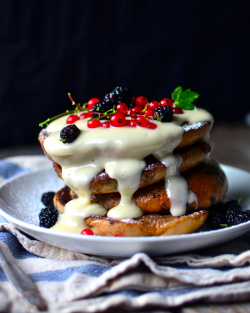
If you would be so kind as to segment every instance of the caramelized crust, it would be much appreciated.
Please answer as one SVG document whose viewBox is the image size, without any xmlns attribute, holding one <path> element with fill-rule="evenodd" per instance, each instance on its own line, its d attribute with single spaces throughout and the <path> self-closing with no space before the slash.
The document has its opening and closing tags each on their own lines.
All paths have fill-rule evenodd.
<svg viewBox="0 0 250 313">
<path fill-rule="evenodd" d="M 212 205 L 220 202 L 224 199 L 227 189 L 227 180 L 223 171 L 216 165 L 202 163 L 201 165 L 182 174 L 182 176 L 186 179 L 189 190 L 193 191 L 196 195 L 198 200 L 198 205 L 194 202 L 187 205 L 187 210 L 192 212 L 198 209 L 207 209 Z M 159 182 L 154 184 L 137 190 L 134 195 L 136 205 L 142 209 L 145 214 L 168 214 L 170 211 L 170 200 L 166 191 L 164 181 Z M 113 193 L 111 194 L 92 194 L 92 201 L 102 203 L 106 208 L 110 209 L 118 205 L 120 201 L 120 193 Z"/>
<path fill-rule="evenodd" d="M 212 126 L 212 123 L 210 122 L 200 122 L 202 123 L 187 124 L 183 124 L 182 126 L 184 130 L 182 140 L 176 149 L 179 149 L 184 147 L 189 146 L 193 144 L 201 139 L 207 134 L 208 134 Z"/>
<path fill-rule="evenodd" d="M 40 143 L 44 153 L 49 159 L 53 161 L 52 157 L 48 154 L 44 147 L 44 142 L 45 140 L 49 135 L 46 130 L 47 129 L 43 129 L 39 134 L 39 135 L 38 139 Z"/>
<path fill-rule="evenodd" d="M 224 199 L 227 189 L 227 180 L 223 171 L 219 168 L 217 164 L 209 164 L 203 163 L 199 166 L 182 174 L 182 176 L 186 179 L 189 190 L 193 191 L 196 195 L 199 203 L 193 202 L 187 205 L 187 211 L 192 212 L 203 209 L 207 209 L 212 205 L 220 202 Z M 134 198 L 136 205 L 142 209 L 145 214 L 170 214 L 170 200 L 166 192 L 164 181 L 162 181 L 135 191 Z M 102 194 L 92 194 L 91 197 L 92 202 L 97 202 L 103 204 L 108 210 L 118 205 L 120 201 L 120 194 L 118 193 Z M 55 195 L 54 202 L 56 207 L 63 213 L 64 207 L 63 203 L 58 200 L 57 194 L 63 192 L 61 190 Z M 76 197 L 72 192 L 70 200 Z M 69 192 L 71 190 L 66 191 L 63 188 L 64 192 Z"/>
<path fill-rule="evenodd" d="M 202 210 L 204 211 L 195 212 L 191 214 L 179 217 L 175 217 L 171 215 L 166 215 L 164 216 L 156 214 L 154 215 L 145 215 L 138 219 L 115 220 L 105 217 L 96 217 L 92 216 L 85 219 L 86 225 L 91 228 L 96 235 L 107 236 L 120 236 L 125 237 L 148 236 L 165 236 L 185 234 L 193 232 L 199 228 L 205 221 L 208 215 L 208 210 Z"/>
<path fill-rule="evenodd" d="M 207 143 L 203 142 L 199 142 L 191 146 L 180 149 L 175 152 L 175 156 L 181 159 L 182 161 L 180 165 L 179 170 L 181 173 L 198 165 L 202 162 L 211 149 Z M 159 162 L 152 156 L 145 158 L 148 164 L 143 171 L 141 176 L 140 187 L 141 188 L 151 185 L 164 179 L 166 175 L 166 169 L 167 169 L 163 163 Z M 118 192 L 118 184 L 115 179 L 111 179 L 107 173 L 103 172 L 94 177 L 90 184 L 91 193 L 100 194 Z"/>
<path fill-rule="evenodd" d="M 179 169 L 181 173 L 198 165 L 203 161 L 211 149 L 207 143 L 203 142 L 198 142 L 190 146 L 186 147 L 175 151 L 175 156 L 182 160 Z M 166 168 L 164 164 L 157 161 L 152 155 L 146 158 L 147 165 L 143 171 L 141 177 L 140 186 L 139 188 L 145 187 L 151 185 L 164 179 L 166 175 Z M 100 194 L 118 192 L 118 185 L 117 180 L 110 178 L 108 174 L 104 172 L 99 173 L 101 174 L 96 175 L 93 179 L 90 184 L 90 188 L 92 193 Z M 54 162 L 53 163 L 54 168 L 57 174 L 60 178 L 62 170 L 61 167 L 58 163 Z"/>
</svg>

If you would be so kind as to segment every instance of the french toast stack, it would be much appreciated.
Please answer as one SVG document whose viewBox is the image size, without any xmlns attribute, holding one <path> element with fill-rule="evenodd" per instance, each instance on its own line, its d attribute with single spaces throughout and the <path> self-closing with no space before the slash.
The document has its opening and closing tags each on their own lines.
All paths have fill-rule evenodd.
<svg viewBox="0 0 250 313">
<path fill-rule="evenodd" d="M 184 130 L 182 140 L 172 153 L 178 160 L 178 170 L 187 182 L 189 191 L 195 195 L 193 201 L 189 201 L 186 206 L 187 211 L 185 215 L 181 216 L 173 216 L 171 213 L 171 202 L 170 197 L 166 190 L 164 181 L 168 168 L 161 162 L 156 160 L 152 155 L 148 155 L 145 159 L 147 165 L 142 172 L 141 176 L 139 189 L 134 193 L 133 198 L 135 203 L 143 212 L 143 216 L 138 218 L 116 219 L 105 216 L 89 216 L 85 218 L 85 223 L 96 235 L 109 236 L 164 236 L 191 233 L 200 227 L 207 218 L 209 207 L 223 200 L 227 190 L 227 181 L 224 173 L 216 162 L 209 160 L 208 157 L 211 151 L 211 146 L 207 138 L 212 125 L 211 121 L 202 123 L 184 124 L 182 126 Z M 110 177 L 104 170 L 94 177 L 91 182 L 89 187 L 91 191 L 91 201 L 102 204 L 108 211 L 118 205 L 120 201 L 120 197 L 119 188 L 117 180 Z M 78 194 L 66 186 L 55 194 L 54 203 L 55 207 L 63 214 L 65 205 L 68 201 L 78 198 Z M 49 155 L 44 146 L 44 141 L 49 135 L 45 129 L 39 134 L 39 140 L 46 155 L 53 160 L 53 166 L 58 176 L 62 179 L 62 167 Z"/>
</svg>

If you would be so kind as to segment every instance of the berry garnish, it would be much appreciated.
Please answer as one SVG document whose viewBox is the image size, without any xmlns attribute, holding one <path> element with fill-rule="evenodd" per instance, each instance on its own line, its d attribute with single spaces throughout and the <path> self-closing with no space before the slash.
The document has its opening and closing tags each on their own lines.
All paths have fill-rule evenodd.
<svg viewBox="0 0 250 313">
<path fill-rule="evenodd" d="M 122 237 L 119 235 L 114 235 L 114 237 Z"/>
<path fill-rule="evenodd" d="M 135 98 L 132 98 L 131 102 L 127 105 L 129 106 L 127 107 L 132 108 L 136 106 L 135 102 Z"/>
<path fill-rule="evenodd" d="M 250 210 L 242 211 L 241 207 L 238 202 L 237 200 L 231 200 L 227 202 L 225 206 L 226 207 L 226 211 L 225 215 L 228 226 L 231 226 L 240 224 L 246 222 L 250 220 Z"/>
<path fill-rule="evenodd" d="M 143 96 L 140 96 L 136 98 L 135 102 L 137 106 L 140 106 L 144 108 L 147 103 L 148 103 L 148 99 L 147 98 Z"/>
<path fill-rule="evenodd" d="M 143 116 L 140 116 L 136 118 L 137 125 L 141 127 L 147 127 L 148 123 L 148 122 L 147 118 Z"/>
<path fill-rule="evenodd" d="M 89 109 L 92 110 L 94 104 L 98 102 L 99 102 L 101 101 L 97 98 L 91 98 L 88 102 L 87 104 Z"/>
<path fill-rule="evenodd" d="M 70 115 L 67 119 L 66 123 L 69 124 L 73 124 L 74 123 L 80 119 L 77 115 Z"/>
<path fill-rule="evenodd" d="M 142 107 L 140 106 L 136 106 L 131 109 L 130 110 L 130 115 L 133 116 L 142 114 Z"/>
<path fill-rule="evenodd" d="M 88 128 L 96 128 L 100 126 L 101 124 L 100 120 L 96 119 L 98 120 L 89 120 L 87 123 Z"/>
<path fill-rule="evenodd" d="M 143 113 L 147 115 L 145 116 L 153 116 L 153 112 L 155 112 L 151 109 L 146 109 Z"/>
<path fill-rule="evenodd" d="M 125 114 L 123 114 L 119 112 L 118 112 L 116 113 L 115 113 L 111 116 L 110 121 L 111 125 L 115 127 L 121 127 L 126 126 L 126 119 L 124 115 Z"/>
<path fill-rule="evenodd" d="M 183 114 L 183 110 L 179 107 L 174 107 L 173 110 L 173 114 Z"/>
<path fill-rule="evenodd" d="M 106 128 L 110 128 L 110 122 L 108 121 L 101 123 L 101 127 Z"/>
<path fill-rule="evenodd" d="M 172 122 L 173 118 L 173 111 L 171 107 L 169 106 L 160 106 L 154 110 L 153 118 L 154 120 L 158 120 L 162 122 Z"/>
<path fill-rule="evenodd" d="M 92 112 L 91 116 L 94 118 L 102 116 L 102 113 L 104 113 L 111 109 L 109 105 L 105 102 L 98 102 L 93 105 Z M 103 116 L 103 117 L 99 119 L 104 119 L 107 117 Z"/>
<path fill-rule="evenodd" d="M 152 129 L 156 129 L 157 127 L 158 126 L 154 123 L 150 122 L 148 122 L 147 128 Z"/>
<path fill-rule="evenodd" d="M 61 140 L 64 144 L 66 143 L 70 143 L 72 142 L 79 136 L 80 132 L 79 128 L 74 124 L 72 124 L 70 125 L 65 127 L 61 130 L 60 135 Z"/>
<path fill-rule="evenodd" d="M 56 192 L 47 192 L 43 194 L 41 198 L 41 201 L 46 207 L 50 208 L 54 208 L 53 197 L 54 199 L 55 193 Z"/>
<path fill-rule="evenodd" d="M 121 103 L 116 106 L 116 111 L 122 113 L 123 114 L 127 114 L 128 110 L 128 108 L 126 104 L 125 103 Z"/>
<path fill-rule="evenodd" d="M 117 86 L 108 96 L 111 102 L 114 105 L 121 103 L 124 103 L 128 105 L 131 103 L 132 99 L 132 93 L 125 87 Z"/>
<path fill-rule="evenodd" d="M 40 227 L 49 228 L 55 225 L 57 221 L 58 217 L 58 210 L 54 208 L 43 208 L 40 212 L 38 216 L 39 216 L 39 225 Z"/>
<path fill-rule="evenodd" d="M 80 116 L 80 119 L 85 119 L 91 117 L 91 112 L 84 112 L 86 113 L 82 113 Z"/>
<path fill-rule="evenodd" d="M 73 124 L 80 119 L 84 119 L 92 117 L 88 122 L 88 127 L 93 128 L 100 127 L 107 128 L 111 125 L 117 127 L 125 126 L 134 127 L 136 122 L 130 120 L 126 120 L 125 116 L 129 116 L 135 119 L 139 116 L 144 116 L 148 122 L 148 127 L 153 129 L 157 127 L 155 123 L 150 124 L 149 120 L 154 119 L 164 122 L 168 122 L 172 121 L 172 114 L 182 114 L 184 110 L 192 110 L 196 107 L 191 102 L 200 95 L 188 89 L 183 92 L 182 87 L 177 87 L 172 94 L 173 102 L 171 99 L 167 98 L 162 99 L 160 103 L 154 100 L 149 103 L 147 98 L 143 96 L 140 96 L 135 99 L 130 91 L 126 87 L 117 86 L 113 91 L 105 95 L 103 101 L 101 101 L 97 98 L 91 98 L 88 102 L 81 105 L 74 102 L 70 93 L 68 95 L 73 105 L 76 106 L 75 110 L 69 111 L 69 110 L 52 118 L 47 119 L 45 122 L 38 124 L 42 126 L 59 117 L 71 114 L 67 119 L 67 124 Z M 100 120 L 112 120 L 112 122 L 100 123 Z M 173 108 L 173 111 L 167 111 L 166 106 Z M 67 139 L 60 138 L 62 141 L 66 143 Z M 139 122 L 140 125 L 145 125 L 145 118 L 143 123 Z M 117 113 L 122 114 L 119 119 Z M 161 107 L 165 108 L 157 110 L 155 110 Z"/>
<path fill-rule="evenodd" d="M 208 226 L 213 230 L 223 228 L 229 226 L 237 225 L 245 222 L 250 221 L 250 212 L 249 210 L 243 211 L 242 210 L 237 200 L 231 200 L 227 202 L 222 202 L 218 204 L 211 206 L 209 210 L 209 215 L 207 221 Z"/>
<path fill-rule="evenodd" d="M 86 228 L 87 229 L 83 229 L 81 232 L 82 235 L 94 235 L 93 231 L 90 229 Z"/>
<path fill-rule="evenodd" d="M 173 101 L 172 100 L 168 98 L 165 98 L 160 101 L 160 106 L 171 106 L 169 107 L 173 108 Z"/>
<path fill-rule="evenodd" d="M 137 121 L 135 120 L 132 120 L 128 121 L 128 126 L 131 127 L 136 127 L 137 125 Z"/>
<path fill-rule="evenodd" d="M 156 101 L 155 100 L 151 101 L 148 105 L 148 108 L 154 111 L 156 108 L 160 106 L 160 104 Z"/>
</svg>

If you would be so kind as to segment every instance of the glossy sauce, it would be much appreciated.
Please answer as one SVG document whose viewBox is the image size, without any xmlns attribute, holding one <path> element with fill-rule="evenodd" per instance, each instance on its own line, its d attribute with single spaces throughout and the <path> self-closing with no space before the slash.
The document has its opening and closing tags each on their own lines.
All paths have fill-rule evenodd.
<svg viewBox="0 0 250 313">
<path fill-rule="evenodd" d="M 181 124 L 190 123 L 184 127 L 195 128 L 200 127 L 202 122 L 212 122 L 213 118 L 207 111 L 200 109 L 192 111 L 184 111 L 184 114 L 175 115 L 172 123 L 163 123 L 156 121 L 157 126 L 155 130 L 139 127 L 135 128 L 125 127 L 118 128 L 112 127 L 105 129 L 100 127 L 92 129 L 87 128 L 87 120 L 79 120 L 75 124 L 80 130 L 80 134 L 74 142 L 66 144 L 60 141 L 60 132 L 63 127 L 67 126 L 66 122 L 67 116 L 58 119 L 50 124 L 46 129 L 49 134 L 44 143 L 45 149 L 62 168 L 62 176 L 66 184 L 79 195 L 79 199 L 72 200 L 66 204 L 64 213 L 60 215 L 59 219 L 53 229 L 79 233 L 85 227 L 84 218 L 91 215 L 107 216 L 116 219 L 138 218 L 143 215 L 143 211 L 135 205 L 132 195 L 139 188 L 141 174 L 146 165 L 144 158 L 152 154 L 168 168 L 165 180 L 166 191 L 171 201 L 171 214 L 178 217 L 186 213 L 186 202 L 197 201 L 195 194 L 189 193 L 186 181 L 179 173 L 178 169 L 181 159 L 173 155 L 173 151 L 181 141 L 184 130 Z M 90 200 L 91 194 L 89 186 L 92 179 L 104 169 L 110 177 L 118 181 L 118 189 L 121 195 L 121 200 L 119 205 L 108 211 L 100 204 L 91 204 Z"/>
</svg>

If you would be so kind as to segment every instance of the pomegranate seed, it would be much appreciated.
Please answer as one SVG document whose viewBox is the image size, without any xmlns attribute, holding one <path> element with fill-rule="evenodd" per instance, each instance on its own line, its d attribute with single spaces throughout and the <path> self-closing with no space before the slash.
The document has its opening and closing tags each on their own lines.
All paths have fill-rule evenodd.
<svg viewBox="0 0 250 313">
<path fill-rule="evenodd" d="M 94 235 L 93 231 L 92 230 L 87 228 L 88 229 L 83 229 L 81 232 L 82 235 Z"/>
<path fill-rule="evenodd" d="M 137 97 L 135 101 L 137 106 L 142 106 L 144 108 L 147 103 L 148 103 L 148 99 L 147 98 L 143 96 L 138 96 L 140 97 Z"/>
<path fill-rule="evenodd" d="M 131 109 L 130 110 L 130 115 L 133 116 L 142 114 L 142 107 L 140 106 L 136 106 Z"/>
<path fill-rule="evenodd" d="M 126 104 L 124 103 L 119 103 L 116 107 L 116 111 L 122 113 L 123 114 L 127 114 L 128 110 L 128 108 Z"/>
<path fill-rule="evenodd" d="M 98 120 L 91 120 L 87 122 L 87 126 L 90 128 L 96 128 L 100 126 L 101 124 L 102 123 Z"/>
<path fill-rule="evenodd" d="M 158 128 L 157 127 L 157 125 L 155 123 L 149 122 L 148 123 L 147 128 L 152 129 Z"/>
<path fill-rule="evenodd" d="M 169 107 L 173 108 L 173 101 L 172 100 L 168 98 L 165 98 L 160 101 L 160 106 L 171 106 Z"/>
<path fill-rule="evenodd" d="M 122 237 L 119 235 L 114 235 L 114 237 Z"/>
<path fill-rule="evenodd" d="M 142 116 L 138 117 L 137 117 L 136 121 L 138 126 L 143 127 L 147 127 L 148 123 L 148 121 L 146 117 Z"/>
<path fill-rule="evenodd" d="M 74 123 L 80 119 L 77 115 L 70 115 L 67 119 L 66 123 L 69 124 L 73 124 Z"/>
<path fill-rule="evenodd" d="M 179 107 L 174 107 L 173 110 L 173 114 L 183 114 L 183 110 Z"/>
<path fill-rule="evenodd" d="M 92 109 L 94 104 L 98 102 L 99 102 L 101 101 L 97 98 L 92 98 L 88 101 L 87 105 L 88 103 L 88 107 L 91 111 Z"/>
<path fill-rule="evenodd" d="M 148 108 L 154 111 L 156 108 L 160 106 L 159 102 L 154 100 L 150 102 L 148 106 Z"/>
<path fill-rule="evenodd" d="M 125 114 L 123 114 L 119 112 L 118 112 L 116 113 L 115 113 L 111 116 L 110 121 L 111 125 L 115 127 L 122 127 L 126 125 L 126 119 L 124 115 Z"/>
<path fill-rule="evenodd" d="M 136 127 L 137 125 L 137 121 L 135 120 L 130 120 L 128 124 L 129 127 Z"/>
<path fill-rule="evenodd" d="M 82 113 L 80 116 L 80 119 L 85 119 L 89 117 L 91 117 L 91 112 L 84 112 L 86 113 Z"/>
<path fill-rule="evenodd" d="M 101 123 L 101 127 L 105 128 L 109 128 L 110 126 L 110 122 L 108 121 Z"/>
<path fill-rule="evenodd" d="M 147 115 L 145 116 L 153 116 L 153 110 L 151 109 L 146 109 L 143 113 Z"/>
</svg>

